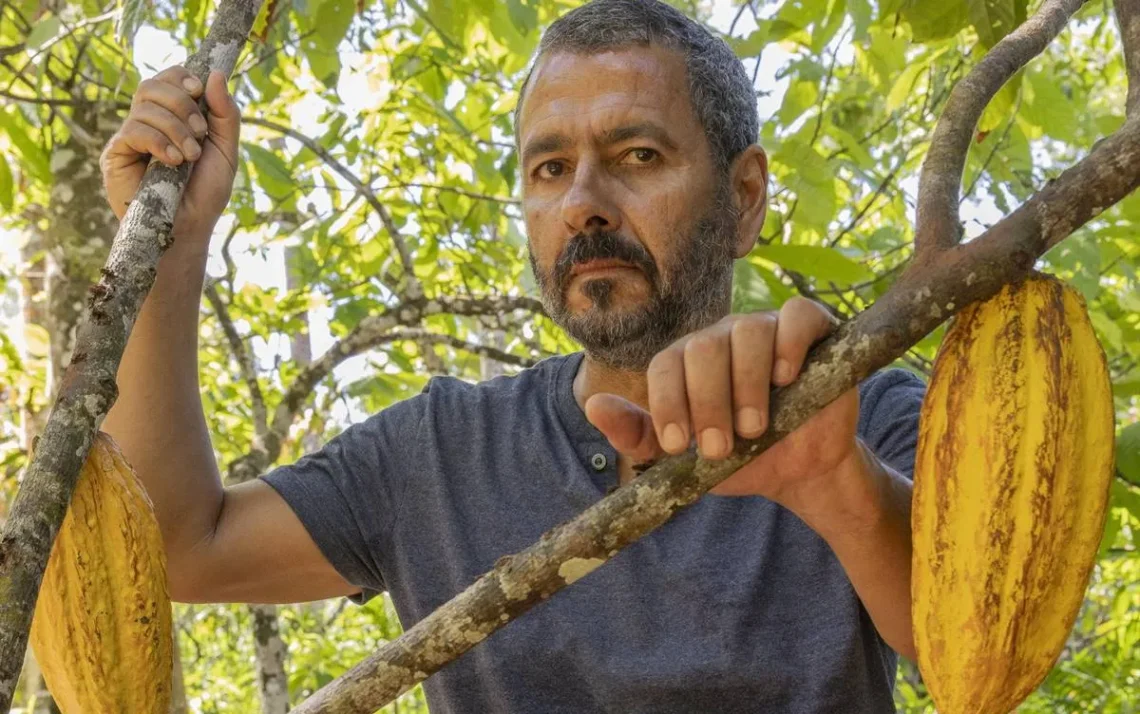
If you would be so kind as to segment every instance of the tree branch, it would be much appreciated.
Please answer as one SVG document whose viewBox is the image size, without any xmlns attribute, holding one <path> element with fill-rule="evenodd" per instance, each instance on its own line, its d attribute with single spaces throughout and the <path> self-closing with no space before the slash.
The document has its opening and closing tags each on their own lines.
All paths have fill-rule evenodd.
<svg viewBox="0 0 1140 714">
<path fill-rule="evenodd" d="M 0 711 L 8 711 L 25 654 L 29 627 L 46 563 L 71 498 L 75 483 L 96 431 L 117 397 L 115 378 L 130 331 L 153 284 L 160 258 L 172 241 L 171 226 L 192 165 L 185 163 L 174 169 L 153 160 L 113 242 L 101 279 L 91 289 L 84 320 L 80 327 L 72 360 L 61 379 L 59 393 L 0 538 Z M 188 59 L 186 67 L 204 82 L 211 68 L 230 74 L 258 10 L 259 0 L 223 0 L 209 34 L 199 51 Z"/>
<path fill-rule="evenodd" d="M 252 359 L 229 314 L 228 308 L 221 298 L 214 283 L 209 283 L 204 292 L 214 311 L 229 345 L 243 379 L 246 383 L 251 396 L 255 438 L 259 440 L 268 429 L 267 410 L 265 400 L 257 379 L 257 373 Z"/>
<path fill-rule="evenodd" d="M 938 122 L 921 172 L 916 219 L 916 258 L 920 261 L 937 248 L 949 248 L 960 242 L 959 195 L 966 158 L 975 128 L 986 106 L 1003 85 L 1054 39 L 1086 0 L 1046 0 L 1037 12 L 995 45 L 977 65 L 954 87 Z"/>
<path fill-rule="evenodd" d="M 474 298 L 446 297 L 420 298 L 402 303 L 379 315 L 364 318 L 347 334 L 338 340 L 322 355 L 304 367 L 287 389 L 276 408 L 269 428 L 263 438 L 264 450 L 255 450 L 233 462 L 228 469 L 229 479 L 238 482 L 255 478 L 266 470 L 278 457 L 285 438 L 299 411 L 318 383 L 344 361 L 379 345 L 403 338 L 397 327 L 417 327 L 425 317 L 436 314 L 446 314 L 466 316 L 499 315 L 519 310 L 542 314 L 541 302 L 527 297 L 493 296 Z"/>
<path fill-rule="evenodd" d="M 405 339 L 424 344 L 444 344 L 463 351 L 483 356 L 501 363 L 525 368 L 532 367 L 536 364 L 536 360 L 513 354 L 489 345 L 473 343 L 451 335 L 438 333 L 423 329 L 410 329 L 393 332 L 393 340 Z"/>
<path fill-rule="evenodd" d="M 414 273 L 414 264 L 403 236 L 395 224 L 390 214 L 379 200 L 374 191 L 360 180 L 353 172 L 329 153 L 326 149 L 313 139 L 289 127 L 278 124 L 272 121 L 252 116 L 243 116 L 244 122 L 266 128 L 292 138 L 304 145 L 324 161 L 332 169 L 352 185 L 365 199 L 376 212 L 388 232 L 404 268 L 407 283 L 405 287 L 406 297 L 415 300 L 423 295 L 422 287 Z"/>
<path fill-rule="evenodd" d="M 1115 0 L 1114 7 L 1120 26 L 1123 47 L 1128 81 L 1128 90 L 1126 104 L 1126 112 L 1129 117 L 1140 107 L 1140 0 Z"/>
</svg>

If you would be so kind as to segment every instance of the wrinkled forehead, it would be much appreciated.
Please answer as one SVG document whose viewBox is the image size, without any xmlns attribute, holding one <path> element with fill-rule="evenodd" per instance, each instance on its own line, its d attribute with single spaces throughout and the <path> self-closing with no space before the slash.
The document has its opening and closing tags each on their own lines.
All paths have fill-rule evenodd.
<svg viewBox="0 0 1140 714">
<path fill-rule="evenodd" d="M 528 140 L 538 134 L 560 134 L 575 142 L 613 131 L 618 123 L 633 121 L 658 123 L 669 130 L 681 142 L 686 134 L 702 132 L 691 105 L 686 68 L 682 54 L 657 46 L 623 48 L 588 54 L 555 51 L 540 58 L 525 88 L 519 115 L 518 134 L 519 146 L 525 146 Z"/>
</svg>

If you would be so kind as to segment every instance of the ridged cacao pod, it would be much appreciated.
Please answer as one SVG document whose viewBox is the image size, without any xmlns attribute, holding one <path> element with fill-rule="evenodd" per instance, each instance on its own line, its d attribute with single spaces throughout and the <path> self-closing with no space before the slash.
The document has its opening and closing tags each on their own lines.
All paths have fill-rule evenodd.
<svg viewBox="0 0 1140 714">
<path fill-rule="evenodd" d="M 916 459 L 913 504 L 912 616 L 919 668 L 941 714 L 1006 714 L 1024 700 L 1045 678 L 1061 652 L 1079 610 L 1103 532 L 1114 459 L 1114 406 L 1106 361 L 1080 294 L 1057 279 L 1036 274 L 986 301 L 964 308 L 951 325 L 939 350 L 921 412 Z"/>
<path fill-rule="evenodd" d="M 170 705 L 173 663 L 172 617 L 161 534 L 150 499 L 113 440 L 101 431 L 95 438 L 77 482 L 72 500 L 49 558 L 32 623 L 30 641 L 48 689 L 64 714 L 166 714 Z"/>
</svg>

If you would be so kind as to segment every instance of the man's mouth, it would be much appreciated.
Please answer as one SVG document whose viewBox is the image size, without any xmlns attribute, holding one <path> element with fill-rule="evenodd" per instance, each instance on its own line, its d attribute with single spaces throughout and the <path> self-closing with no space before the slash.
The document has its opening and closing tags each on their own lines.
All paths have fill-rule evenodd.
<svg viewBox="0 0 1140 714">
<path fill-rule="evenodd" d="M 576 264 L 571 270 L 570 274 L 571 278 L 586 274 L 593 274 L 603 272 L 611 272 L 619 270 L 640 270 L 638 267 L 627 262 L 615 259 L 595 259 Z"/>
</svg>

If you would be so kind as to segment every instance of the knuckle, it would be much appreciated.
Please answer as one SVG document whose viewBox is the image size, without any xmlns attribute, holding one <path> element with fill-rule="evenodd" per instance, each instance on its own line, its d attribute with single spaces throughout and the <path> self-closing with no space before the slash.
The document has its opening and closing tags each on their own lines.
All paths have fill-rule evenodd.
<svg viewBox="0 0 1140 714">
<path fill-rule="evenodd" d="M 695 334 L 684 346 L 685 359 L 700 359 L 707 358 L 715 354 L 718 350 L 720 346 L 720 341 L 717 336 L 706 332 Z"/>
</svg>

